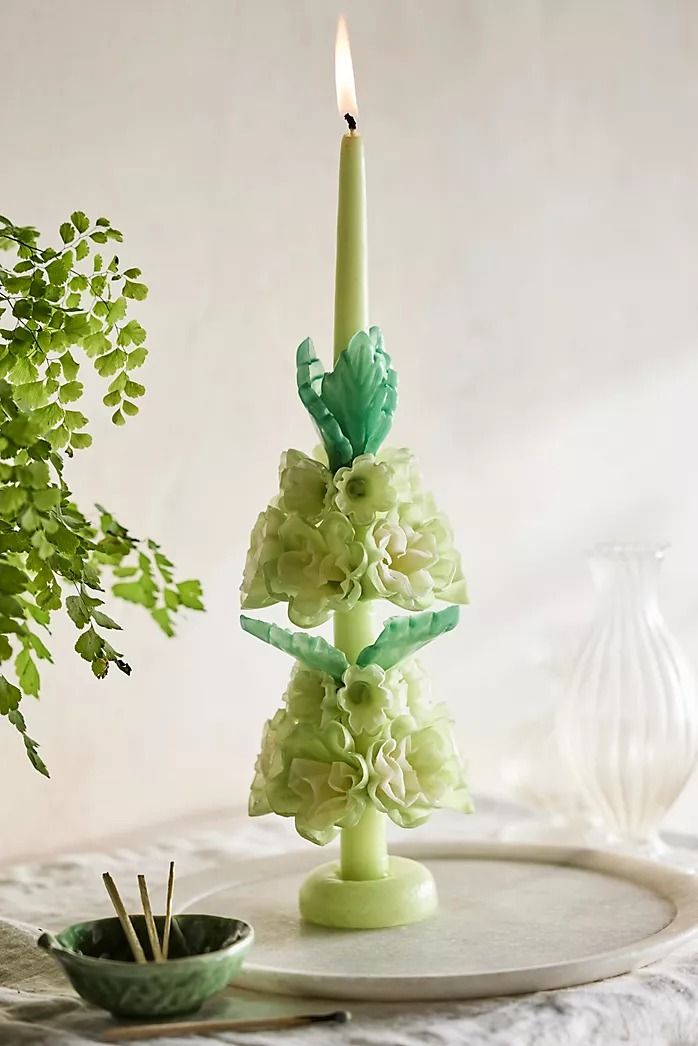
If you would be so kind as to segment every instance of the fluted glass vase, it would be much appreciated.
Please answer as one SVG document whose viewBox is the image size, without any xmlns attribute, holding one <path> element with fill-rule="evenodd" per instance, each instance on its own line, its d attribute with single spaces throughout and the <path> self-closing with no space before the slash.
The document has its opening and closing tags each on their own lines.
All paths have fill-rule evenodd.
<svg viewBox="0 0 698 1046">
<path fill-rule="evenodd" d="M 695 764 L 698 753 L 698 712 L 693 674 L 687 660 L 663 621 L 657 598 L 658 575 L 665 548 L 659 546 L 613 545 L 596 547 L 591 558 L 592 574 L 599 594 L 596 618 L 577 658 L 556 722 L 560 745 L 597 820 L 618 839 L 651 851 L 661 846 L 657 832 L 662 819 L 683 788 Z"/>
</svg>

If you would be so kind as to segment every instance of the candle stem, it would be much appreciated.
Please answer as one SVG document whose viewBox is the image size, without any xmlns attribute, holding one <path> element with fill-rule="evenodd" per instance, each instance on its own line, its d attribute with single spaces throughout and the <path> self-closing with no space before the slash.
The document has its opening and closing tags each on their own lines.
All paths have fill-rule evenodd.
<svg viewBox="0 0 698 1046">
<path fill-rule="evenodd" d="M 342 829 L 340 842 L 341 850 L 340 871 L 342 880 L 373 880 L 383 878 L 388 874 L 388 857 L 386 835 L 386 815 L 381 813 L 370 804 L 355 827 Z"/>
<path fill-rule="evenodd" d="M 375 809 L 372 805 L 368 805 L 358 824 L 351 828 L 341 829 L 341 849 L 340 872 L 344 880 L 369 880 L 383 878 L 388 874 L 388 857 L 386 837 L 386 816 Z M 334 614 L 334 634 L 335 646 L 343 651 L 350 663 L 354 663 L 361 650 L 372 643 L 376 637 L 374 618 L 370 602 L 359 602 L 351 611 Z M 361 751 L 360 740 L 357 744 L 357 750 Z"/>
<path fill-rule="evenodd" d="M 334 357 L 335 363 L 355 332 L 368 327 L 368 302 L 366 196 L 363 141 L 360 135 L 355 132 L 343 135 L 340 153 L 335 295 L 334 334 Z"/>
</svg>

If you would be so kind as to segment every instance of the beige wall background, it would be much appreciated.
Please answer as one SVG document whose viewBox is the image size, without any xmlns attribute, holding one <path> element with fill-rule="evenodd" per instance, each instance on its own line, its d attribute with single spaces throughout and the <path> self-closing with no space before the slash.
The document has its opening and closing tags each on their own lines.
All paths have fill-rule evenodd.
<svg viewBox="0 0 698 1046">
<path fill-rule="evenodd" d="M 427 658 L 439 688 L 450 701 L 477 791 L 502 788 L 502 761 L 517 725 L 545 710 L 593 608 L 583 550 L 597 539 L 657 538 L 673 544 L 663 578 L 663 609 L 693 660 L 698 660 L 697 334 L 698 330 L 698 5 L 692 0 L 380 0 L 346 0 L 367 153 L 369 184 L 372 316 L 383 328 L 401 378 L 401 401 L 393 442 L 410 444 L 455 525 L 473 598 L 458 633 Z M 333 39 L 339 3 L 304 0 L 122 0 L 117 6 L 77 0 L 1 0 L 0 5 L 2 139 L 0 209 L 17 220 L 54 230 L 73 208 L 109 215 L 126 233 L 122 256 L 141 266 L 152 293 L 138 315 L 149 332 L 148 392 L 139 419 L 116 431 L 95 394 L 95 448 L 72 464 L 69 477 L 83 502 L 104 501 L 137 532 L 158 537 L 183 575 L 203 578 L 208 613 L 183 622 L 177 641 L 167 641 L 135 608 L 117 607 L 133 675 L 96 682 L 71 651 L 72 624 L 56 631 L 57 666 L 45 676 L 43 699 L 24 708 L 53 775 L 50 783 L 33 774 L 11 729 L 0 729 L 0 773 L 4 795 L 0 859 L 49 850 L 185 814 L 244 803 L 263 720 L 277 705 L 288 663 L 239 634 L 237 592 L 249 528 L 274 488 L 278 454 L 285 446 L 313 447 L 313 432 L 294 391 L 294 350 L 308 333 L 330 356 L 336 176 L 340 124 L 334 102 Z M 673 821 L 698 830 L 690 794 Z"/>
</svg>

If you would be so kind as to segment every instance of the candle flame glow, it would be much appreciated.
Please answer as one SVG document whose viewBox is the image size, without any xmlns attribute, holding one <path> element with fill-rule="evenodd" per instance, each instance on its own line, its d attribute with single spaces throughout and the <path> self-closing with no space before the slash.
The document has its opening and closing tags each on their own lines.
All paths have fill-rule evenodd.
<svg viewBox="0 0 698 1046">
<path fill-rule="evenodd" d="M 335 72 L 337 101 L 340 115 L 349 114 L 356 119 L 358 115 L 358 109 L 351 52 L 346 21 L 343 15 L 340 15 L 338 22 L 335 49 Z"/>
</svg>

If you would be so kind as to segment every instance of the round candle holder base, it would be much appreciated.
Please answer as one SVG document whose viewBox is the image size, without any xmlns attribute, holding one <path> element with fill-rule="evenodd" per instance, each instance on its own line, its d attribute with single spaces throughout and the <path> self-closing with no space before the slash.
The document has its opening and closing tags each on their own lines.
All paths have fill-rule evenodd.
<svg viewBox="0 0 698 1046">
<path fill-rule="evenodd" d="M 331 862 L 318 867 L 306 878 L 300 889 L 299 906 L 302 918 L 314 924 L 328 927 L 350 929 L 373 929 L 394 927 L 422 921 L 433 915 L 438 907 L 437 889 L 432 874 L 425 866 L 416 861 L 399 857 L 389 857 L 389 872 L 384 878 L 367 880 L 341 879 L 339 862 Z"/>
</svg>

